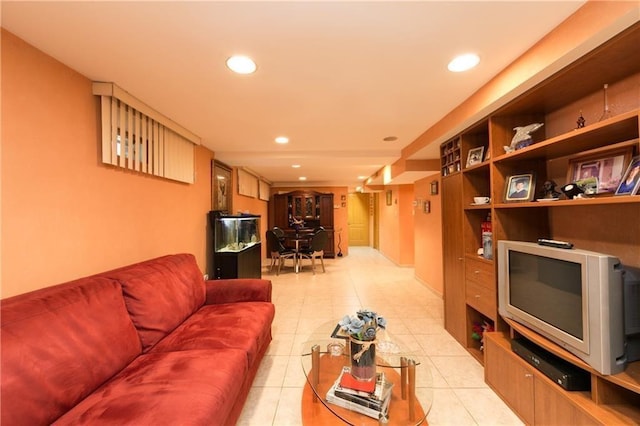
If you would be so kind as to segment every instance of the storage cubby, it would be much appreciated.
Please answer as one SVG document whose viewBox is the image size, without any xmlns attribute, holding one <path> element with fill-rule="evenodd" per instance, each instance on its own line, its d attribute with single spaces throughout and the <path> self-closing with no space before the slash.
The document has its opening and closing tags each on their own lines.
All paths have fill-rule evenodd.
<svg viewBox="0 0 640 426">
<path fill-rule="evenodd" d="M 484 340 L 479 340 L 475 338 L 473 333 L 477 332 L 479 326 L 481 330 L 484 324 L 488 324 L 491 329 L 495 329 L 495 324 L 494 320 L 486 316 L 469 306 L 467 306 L 467 328 L 470 332 L 467 336 L 467 348 L 471 354 L 479 361 L 482 363 L 484 362 Z"/>
<path fill-rule="evenodd" d="M 464 218 L 465 218 L 464 227 L 465 225 L 464 234 L 467 237 L 463 240 L 465 245 L 464 250 L 465 255 L 469 255 L 479 257 L 477 253 L 479 248 L 483 247 L 482 236 L 482 224 L 490 218 L 491 210 L 488 206 L 483 208 L 475 207 L 466 208 Z"/>
<path fill-rule="evenodd" d="M 615 190 L 579 199 L 569 199 L 562 194 L 557 201 L 537 200 L 543 196 L 541 188 L 545 180 L 554 180 L 557 191 L 576 176 L 571 167 L 582 159 L 607 158 L 597 156 L 623 152 L 639 156 L 640 99 L 636 88 L 640 85 L 640 63 L 637 59 L 637 48 L 640 44 L 640 23 L 636 24 L 495 111 L 450 141 L 461 141 L 462 173 L 443 177 L 443 231 L 447 236 L 456 234 L 455 225 L 462 228 L 461 242 L 448 237 L 444 240 L 445 328 L 478 359 L 484 362 L 486 380 L 527 424 L 640 424 L 640 362 L 629 363 L 623 373 L 603 376 L 563 349 L 517 323 L 505 321 L 498 313 L 498 260 L 481 258 L 476 252 L 482 245 L 481 224 L 490 212 L 494 248 L 499 240 L 536 241 L 539 237 L 568 241 L 577 248 L 615 255 L 625 265 L 640 269 L 640 195 L 614 195 Z M 591 374 L 591 392 L 568 392 L 529 365 L 510 350 L 510 339 L 522 336 Z M 536 187 L 530 200 L 505 200 L 506 186 L 511 176 L 530 173 L 534 175 Z M 514 127 L 544 122 L 542 127 L 532 133 L 533 144 L 511 152 L 504 151 L 514 137 Z M 479 351 L 479 342 L 471 338 L 474 323 L 489 321 L 496 330 L 486 341 L 484 355 Z M 490 158 L 467 167 L 466 162 L 469 151 L 482 145 Z M 611 96 L 609 114 L 603 114 L 603 87 L 606 83 Z M 474 196 L 491 196 L 491 204 L 484 206 L 471 205 Z M 583 113 L 586 120 L 584 128 L 577 126 L 576 120 Z M 462 313 L 465 319 L 464 331 L 455 316 Z M 443 158 L 443 168 L 449 167 Z"/>
<path fill-rule="evenodd" d="M 461 170 L 461 142 L 460 138 L 455 138 L 442 145 L 440 149 L 441 163 L 441 175 L 446 176 Z"/>
<path fill-rule="evenodd" d="M 489 175 L 490 171 L 488 163 L 483 163 L 464 170 L 463 187 L 463 191 L 464 201 L 467 206 L 474 202 L 474 197 L 483 196 L 491 197 L 491 192 Z"/>
</svg>

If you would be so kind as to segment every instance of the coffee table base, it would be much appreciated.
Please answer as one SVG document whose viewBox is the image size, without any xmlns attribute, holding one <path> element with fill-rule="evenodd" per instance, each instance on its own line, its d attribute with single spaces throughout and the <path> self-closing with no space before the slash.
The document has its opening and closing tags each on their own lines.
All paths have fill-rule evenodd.
<svg viewBox="0 0 640 426">
<path fill-rule="evenodd" d="M 327 403 L 324 395 L 320 395 L 324 401 L 319 400 L 307 381 L 303 391 L 302 402 L 302 421 L 305 426 L 342 425 L 346 424 L 365 425 L 378 425 L 378 421 L 372 418 L 352 412 L 344 408 L 332 406 L 332 410 L 339 414 L 344 411 L 345 418 L 349 418 L 350 422 L 341 419 L 323 405 Z M 419 402 L 415 397 L 414 387 L 401 386 L 409 379 L 415 384 L 414 377 L 402 377 L 392 368 L 381 367 L 384 371 L 387 380 L 393 382 L 396 389 L 407 389 L 406 395 L 403 391 L 404 399 L 395 391 L 390 402 L 389 421 L 384 425 L 413 425 L 426 424 L 425 414 Z M 309 378 L 314 381 L 316 376 L 318 381 L 325 384 L 322 388 L 329 388 L 336 378 L 335 372 L 340 370 L 344 362 L 344 358 L 323 355 L 316 362 L 335 364 L 335 368 L 320 369 L 320 374 L 315 376 L 317 369 L 309 374 Z M 330 371 L 329 375 L 322 375 L 323 371 Z M 357 422 L 353 422 L 353 418 L 357 418 Z M 406 367 L 402 371 L 409 371 Z M 412 400 L 413 404 L 408 403 Z"/>
</svg>

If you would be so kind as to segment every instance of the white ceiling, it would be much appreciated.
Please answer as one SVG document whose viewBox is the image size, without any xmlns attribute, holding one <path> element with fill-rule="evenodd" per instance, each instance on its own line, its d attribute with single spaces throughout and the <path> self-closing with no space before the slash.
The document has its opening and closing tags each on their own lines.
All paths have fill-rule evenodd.
<svg viewBox="0 0 640 426">
<path fill-rule="evenodd" d="M 230 165 L 249 168 L 279 186 L 300 184 L 298 176 L 307 176 L 306 186 L 336 185 L 354 187 L 362 182 L 357 176 L 369 176 L 400 158 L 400 151 L 582 5 L 585 1 L 468 1 L 366 2 L 362 1 L 216 2 L 2 2 L 1 18 L 3 27 L 94 81 L 110 81 L 201 137 L 204 145 L 215 152 L 216 158 Z M 476 51 L 481 57 L 481 64 L 470 72 L 452 74 L 445 67 L 456 54 Z M 251 55 L 259 68 L 254 75 L 235 75 L 224 66 L 226 58 L 234 54 Z M 285 146 L 274 144 L 275 136 L 287 135 L 291 142 Z M 424 158 L 437 158 L 437 148 L 420 150 Z M 395 143 L 382 141 L 386 136 L 397 136 Z M 295 163 L 302 165 L 300 169 L 290 168 Z"/>
</svg>

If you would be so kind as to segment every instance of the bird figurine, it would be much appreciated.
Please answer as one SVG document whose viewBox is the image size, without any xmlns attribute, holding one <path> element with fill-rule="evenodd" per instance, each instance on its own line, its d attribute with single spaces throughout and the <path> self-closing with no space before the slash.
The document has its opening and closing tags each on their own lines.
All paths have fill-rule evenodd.
<svg viewBox="0 0 640 426">
<path fill-rule="evenodd" d="M 520 126 L 513 129 L 516 132 L 512 139 L 510 146 L 504 146 L 505 153 L 509 153 L 514 151 L 525 147 L 531 145 L 532 141 L 532 138 L 530 134 L 534 132 L 544 125 L 544 123 L 533 123 L 526 126 Z"/>
</svg>

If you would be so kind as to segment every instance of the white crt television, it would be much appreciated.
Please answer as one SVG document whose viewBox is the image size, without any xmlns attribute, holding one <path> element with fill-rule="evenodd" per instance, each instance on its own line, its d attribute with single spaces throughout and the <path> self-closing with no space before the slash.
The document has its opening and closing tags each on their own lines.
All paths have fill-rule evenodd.
<svg viewBox="0 0 640 426">
<path fill-rule="evenodd" d="M 623 269 L 617 257 L 583 250 L 555 248 L 534 243 L 502 240 L 498 242 L 498 294 L 500 314 L 527 327 L 559 345 L 582 360 L 603 375 L 615 374 L 624 370 L 627 359 L 624 312 L 624 290 Z M 633 316 L 637 317 L 639 307 L 628 304 L 627 309 L 635 309 Z"/>
</svg>

